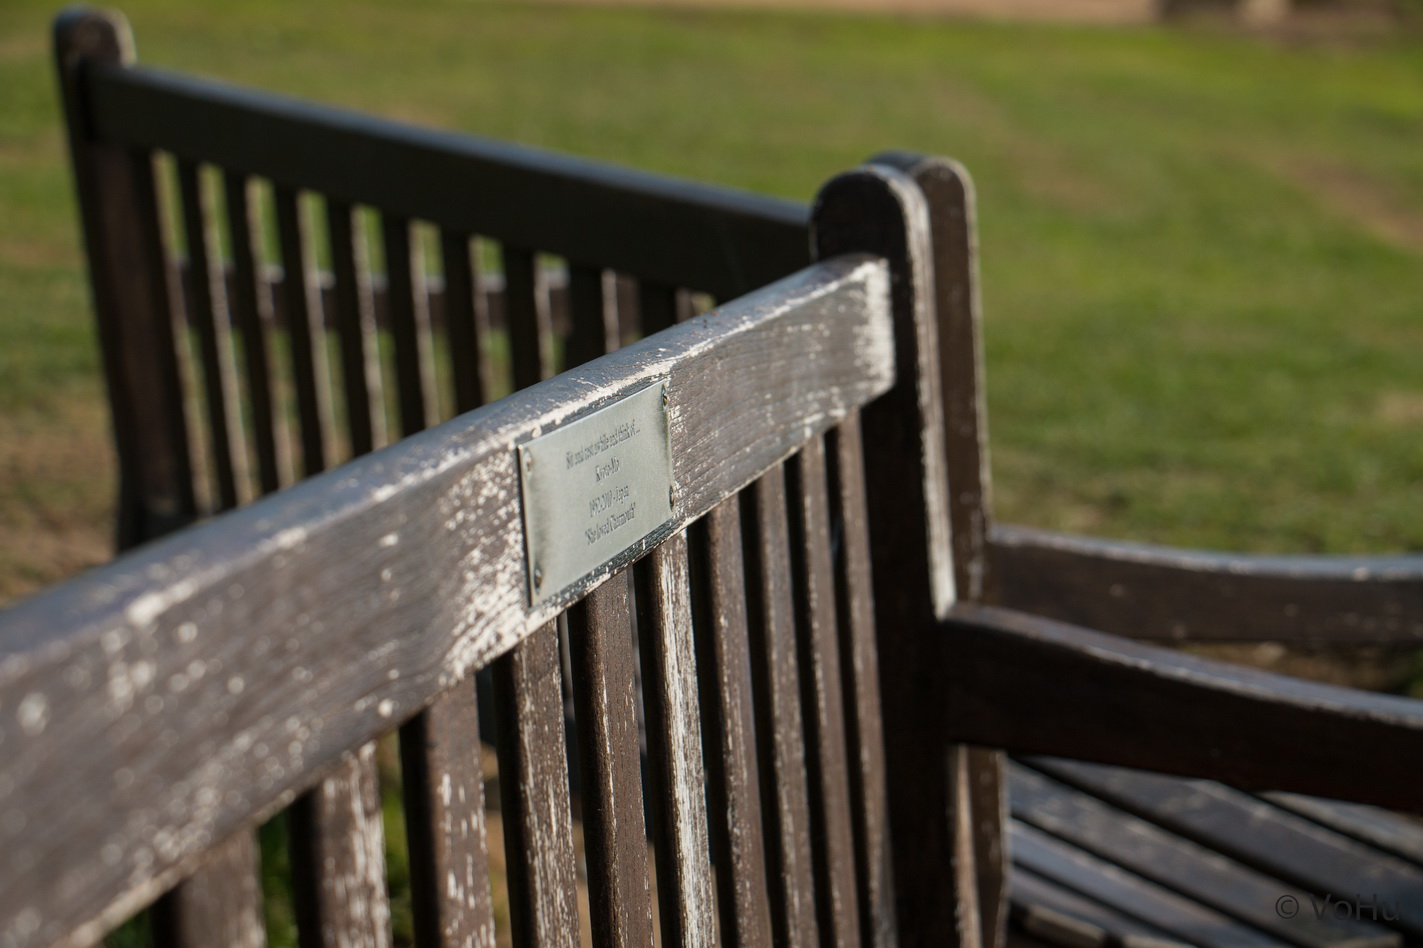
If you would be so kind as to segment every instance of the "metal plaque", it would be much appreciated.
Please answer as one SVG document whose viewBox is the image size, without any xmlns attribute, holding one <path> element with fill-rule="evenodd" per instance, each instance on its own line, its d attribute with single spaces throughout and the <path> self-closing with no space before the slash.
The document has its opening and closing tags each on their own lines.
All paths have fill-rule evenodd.
<svg viewBox="0 0 1423 948">
<path fill-rule="evenodd" d="M 666 381 L 659 382 L 518 446 L 531 605 L 548 601 L 638 545 L 672 520 L 674 483 L 666 405 Z"/>
</svg>

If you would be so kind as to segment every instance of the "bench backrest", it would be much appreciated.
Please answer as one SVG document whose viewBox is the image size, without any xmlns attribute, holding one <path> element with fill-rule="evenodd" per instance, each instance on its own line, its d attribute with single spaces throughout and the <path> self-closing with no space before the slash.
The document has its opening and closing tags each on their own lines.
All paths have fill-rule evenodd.
<svg viewBox="0 0 1423 948">
<path fill-rule="evenodd" d="M 474 409 L 491 395 L 489 294 L 481 292 L 472 237 L 501 239 L 510 383 L 522 392 L 146 550 L 5 615 L 0 690 L 21 710 L 9 751 L 17 819 L 0 828 L 17 859 L 4 883 L 0 929 L 14 944 L 83 943 L 182 879 L 153 917 L 162 941 L 261 944 L 251 825 L 288 803 L 299 926 L 303 944 L 384 944 L 385 890 L 373 738 L 399 725 L 417 944 L 485 943 L 491 933 L 472 671 L 492 665 L 513 934 L 520 945 L 577 941 L 557 626 L 567 625 L 593 930 L 602 942 L 648 944 L 648 877 L 632 671 L 640 641 L 661 943 L 804 944 L 944 943 L 978 925 L 965 814 L 966 762 L 894 792 L 925 815 L 902 821 L 914 855 L 891 869 L 885 752 L 911 769 L 945 746 L 909 725 L 882 744 L 875 627 L 924 628 L 954 597 L 935 342 L 932 220 L 913 181 L 884 167 L 844 175 L 824 190 L 815 221 L 817 268 L 551 380 L 555 329 L 534 250 L 563 255 L 568 265 L 565 367 L 621 341 L 613 274 L 635 277 L 641 332 L 653 333 L 688 313 L 686 288 L 731 298 L 795 267 L 807 253 L 805 212 L 795 206 L 369 120 L 128 67 L 123 24 L 87 12 L 60 19 L 57 42 L 123 469 L 122 542 L 132 545 L 199 516 L 206 472 L 215 509 L 282 486 L 281 341 L 289 348 L 299 467 L 306 475 L 386 441 L 373 290 L 356 206 L 379 207 L 398 432 L 412 435 L 440 417 L 416 217 L 439 227 L 450 410 Z M 670 518 L 637 543 L 546 592 L 526 541 L 531 475 L 518 469 L 519 444 L 663 384 L 673 483 Z M 326 343 L 299 191 L 323 193 L 334 283 L 327 301 L 341 358 L 340 394 L 323 377 Z M 190 277 L 179 293 L 154 152 L 173 154 Z M 283 279 L 264 275 L 251 176 L 271 180 Z M 220 166 L 232 260 L 222 274 L 203 165 Z M 201 392 L 213 469 L 199 472 L 184 410 L 185 383 Z M 933 698 L 933 682 L 906 677 L 882 709 L 911 722 Z M 895 662 L 913 663 L 913 641 L 889 636 Z M 275 331 L 271 290 L 285 297 L 285 336 Z M 184 311 L 200 357 L 184 366 Z M 113 786 L 72 815 L 82 787 Z"/>
</svg>

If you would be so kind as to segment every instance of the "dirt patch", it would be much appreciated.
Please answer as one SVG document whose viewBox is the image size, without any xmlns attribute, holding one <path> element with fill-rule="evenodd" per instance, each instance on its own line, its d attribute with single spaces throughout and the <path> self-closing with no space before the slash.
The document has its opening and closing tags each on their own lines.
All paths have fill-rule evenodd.
<svg viewBox="0 0 1423 948">
<path fill-rule="evenodd" d="M 1301 189 L 1330 213 L 1347 220 L 1395 246 L 1417 253 L 1423 253 L 1423 209 L 1407 199 L 1397 189 L 1354 168 L 1319 160 L 1286 159 L 1267 162 L 1268 169 Z"/>
</svg>

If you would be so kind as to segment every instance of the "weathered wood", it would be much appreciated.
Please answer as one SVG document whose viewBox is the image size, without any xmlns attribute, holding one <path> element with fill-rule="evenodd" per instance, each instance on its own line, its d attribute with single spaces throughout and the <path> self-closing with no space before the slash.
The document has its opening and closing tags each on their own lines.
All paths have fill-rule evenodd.
<svg viewBox="0 0 1423 948">
<path fill-rule="evenodd" d="M 615 279 L 611 272 L 588 267 L 572 266 L 569 271 L 566 299 L 569 316 L 570 330 L 565 347 L 566 368 L 578 366 L 600 355 L 617 349 L 621 346 Z"/>
<path fill-rule="evenodd" d="M 291 843 L 294 905 L 301 948 L 387 948 L 390 944 L 390 915 L 385 876 L 384 841 L 374 743 L 368 743 L 342 758 L 314 790 L 297 799 L 288 812 Z"/>
<path fill-rule="evenodd" d="M 491 370 L 488 346 L 489 316 L 485 295 L 480 292 L 478 273 L 470 235 L 444 229 L 441 233 L 441 252 L 444 275 L 444 311 L 456 413 L 462 413 L 480 406 L 488 399 Z"/>
<path fill-rule="evenodd" d="M 528 607 L 513 444 L 654 379 L 667 378 L 674 472 L 680 491 L 673 531 L 701 516 L 815 434 L 886 389 L 892 372 L 884 266 L 862 257 L 827 262 L 648 341 L 603 357 L 582 372 L 561 377 L 231 513 L 9 608 L 0 619 L 0 693 L 6 706 L 27 708 L 28 729 L 5 724 L 6 773 L 26 820 L 0 824 L 0 845 L 15 857 L 0 866 L 6 927 L 23 907 L 40 920 L 20 944 L 56 941 L 67 931 L 80 943 L 173 881 L 208 842 L 251 824 L 284 796 L 303 790 L 343 751 L 380 735 L 553 617 L 564 602 Z M 615 562 L 588 578 L 590 589 L 622 564 Z M 112 786 L 120 770 L 124 783 L 104 796 L 90 788 Z M 262 702 L 242 697 L 261 682 Z"/>
<path fill-rule="evenodd" d="M 335 313 L 335 326 L 340 345 L 346 420 L 352 454 L 359 457 L 387 442 L 378 347 L 369 281 L 369 268 L 363 231 L 358 211 L 349 204 L 329 199 L 325 203 L 334 280 L 332 305 Z"/>
<path fill-rule="evenodd" d="M 874 608 L 859 413 L 852 413 L 838 426 L 826 433 L 833 531 L 841 540 L 831 546 L 834 554 L 836 607 L 843 624 L 840 665 L 847 680 L 847 730 L 852 766 L 849 781 L 854 818 L 859 907 L 863 942 L 876 948 L 888 948 L 898 943 L 894 911 L 880 691 L 880 674 L 874 627 Z"/>
<path fill-rule="evenodd" d="M 1176 834 L 1311 893 L 1357 894 L 1365 891 L 1381 904 L 1397 906 L 1395 927 L 1416 936 L 1423 932 L 1423 871 L 1324 828 L 1310 820 L 1285 812 L 1251 795 L 1211 781 L 1179 779 L 1151 773 L 1052 758 L 1034 757 L 1026 762 L 1036 770 Z"/>
<path fill-rule="evenodd" d="M 410 890 L 415 929 L 415 944 L 424 948 L 495 948 L 495 927 L 489 869 L 477 703 L 473 681 L 467 679 L 400 729 L 403 793 L 410 864 Z"/>
<path fill-rule="evenodd" d="M 575 262 L 627 272 L 663 285 L 692 287 L 729 300 L 789 274 L 810 262 L 805 239 L 806 208 L 796 203 L 589 161 L 538 149 L 426 129 L 155 69 L 99 69 L 84 77 L 86 94 L 94 98 L 97 137 L 166 151 L 263 176 L 283 185 L 308 189 L 464 232 L 485 234 L 524 247 L 537 247 Z"/>
<path fill-rule="evenodd" d="M 87 91 L 86 74 L 101 63 L 125 70 L 133 59 L 132 35 L 121 15 L 76 9 L 61 14 L 54 26 L 54 48 L 81 217 L 112 416 L 117 437 L 120 475 L 118 545 L 123 550 L 192 521 L 197 514 L 174 326 L 174 291 L 165 259 L 150 152 L 104 141 L 92 131 L 98 109 Z"/>
<path fill-rule="evenodd" d="M 505 301 L 510 342 L 514 388 L 521 389 L 554 375 L 553 362 L 552 329 L 535 254 L 531 251 L 513 247 L 505 244 L 502 255 L 505 279 Z"/>
<path fill-rule="evenodd" d="M 579 944 L 575 857 L 569 801 L 558 637 L 554 622 L 548 622 L 494 663 L 501 795 L 511 924 L 514 943 L 522 948 L 573 948 Z"/>
<path fill-rule="evenodd" d="M 953 660 L 942 663 L 937 682 L 947 695 L 941 727 L 960 740 L 1019 751 L 1042 753 L 1218 780 L 1240 787 L 1289 790 L 1423 812 L 1423 708 L 1408 699 L 1314 683 L 1190 656 L 1003 609 L 961 603 L 949 616 L 941 643 Z M 1304 740 L 1281 740 L 1287 734 L 1308 735 Z"/>
<path fill-rule="evenodd" d="M 301 210 L 298 192 L 277 185 L 273 190 L 282 267 L 288 276 L 284 281 L 284 299 L 298 417 L 302 475 L 308 477 L 326 469 L 329 451 L 327 441 L 332 429 L 329 376 L 320 313 L 320 301 L 315 298 L 313 282 L 307 261 L 309 252 L 305 220 Z"/>
<path fill-rule="evenodd" d="M 592 932 L 596 944 L 622 948 L 649 948 L 653 943 L 650 884 L 642 791 L 629 575 L 625 573 L 612 579 L 571 609 L 569 640 L 575 672 L 573 678 L 582 780 L 582 806 Z"/>
<path fill-rule="evenodd" d="M 716 873 L 721 939 L 728 948 L 769 948 L 772 942 L 752 692 L 752 679 L 740 513 L 737 498 L 733 495 L 689 528 L 689 554 L 705 751 L 711 851 Z"/>
<path fill-rule="evenodd" d="M 907 173 L 919 187 L 928 205 L 934 266 L 934 306 L 937 324 L 946 474 L 949 486 L 948 503 L 956 596 L 961 601 L 996 602 L 1000 591 L 990 549 L 991 491 L 987 451 L 987 415 L 977 265 L 976 204 L 974 186 L 966 169 L 952 160 L 894 151 L 871 159 Z M 1006 820 L 1002 782 L 1003 754 L 988 748 L 967 749 L 970 807 L 980 914 L 985 943 L 1001 946 L 1005 933 L 1008 860 L 1002 837 Z"/>
<path fill-rule="evenodd" d="M 1317 918 L 1306 908 L 1292 916 L 1278 911 L 1279 899 L 1293 896 L 1297 906 L 1308 907 L 1310 896 L 1304 890 L 1250 869 L 1212 851 L 1066 787 L 1014 762 L 1009 767 L 1010 804 L 1013 817 L 1106 859 L 1138 875 L 1154 881 L 1294 945 L 1315 948 L 1338 944 L 1385 946 L 1399 944 L 1399 937 L 1376 923 L 1354 919 Z"/>
<path fill-rule="evenodd" d="M 692 636 L 686 538 L 678 532 L 654 549 L 648 559 L 635 567 L 650 777 L 662 946 L 712 946 L 717 941 L 705 802 L 695 648 Z"/>
<path fill-rule="evenodd" d="M 1003 605 L 1135 639 L 1169 641 L 1277 641 L 1289 643 L 1398 644 L 1423 642 L 1423 556 L 1271 556 L 1195 551 L 1069 535 L 1021 527 L 997 527 L 992 534 L 992 553 L 1002 577 Z"/>
<path fill-rule="evenodd" d="M 1083 944 L 1084 934 L 1091 944 L 1120 946 L 1124 948 L 1187 948 L 1161 929 L 1080 895 L 1070 889 L 1019 867 L 1012 874 L 1011 887 L 1014 898 L 1022 908 L 1016 914 L 1018 923 L 1027 933 L 1039 935 L 1055 944 Z M 1088 934 L 1082 931 L 1082 921 L 1097 930 Z"/>
<path fill-rule="evenodd" d="M 438 405 L 434 382 L 427 296 L 424 285 L 424 269 L 418 241 L 412 240 L 412 222 L 389 213 L 382 215 L 382 229 L 389 293 L 391 334 L 397 375 L 398 409 L 402 433 L 406 435 L 422 430 L 430 423 Z"/>
<path fill-rule="evenodd" d="M 241 336 L 255 450 L 258 493 L 265 494 L 277 490 L 288 476 L 287 470 L 285 418 L 276 407 L 271 346 L 273 319 L 272 297 L 269 284 L 261 274 L 259 237 L 262 229 L 253 195 L 255 182 L 240 173 L 227 172 L 223 175 L 226 214 L 233 257 L 232 290 L 229 294 L 233 309 L 233 321 Z"/>
<path fill-rule="evenodd" d="M 198 164 L 185 160 L 177 161 L 177 176 L 188 261 L 187 321 L 197 332 L 202 369 L 208 438 L 213 453 L 211 459 L 217 483 L 217 505 L 220 510 L 231 509 L 245 498 L 245 455 L 225 290 L 225 281 L 216 257 L 216 227 L 210 195 L 202 183 Z"/>
<path fill-rule="evenodd" d="M 1418 821 L 1369 806 L 1320 799 L 1287 792 L 1273 792 L 1262 795 L 1279 807 L 1295 812 L 1335 831 L 1412 862 L 1416 866 L 1423 867 L 1423 827 Z"/>
<path fill-rule="evenodd" d="M 811 439 L 786 464 L 788 504 L 802 698 L 807 734 L 807 772 L 810 791 L 812 837 L 819 843 L 814 852 L 815 885 L 822 945 L 858 946 L 861 941 L 855 850 L 853 837 L 840 649 L 841 621 L 836 609 L 825 449 L 821 439 Z"/>
<path fill-rule="evenodd" d="M 155 948 L 185 948 L 189 946 L 220 945 L 236 948 L 265 948 L 267 941 L 262 909 L 259 856 L 254 832 L 243 830 L 217 845 L 207 854 L 197 875 L 155 904 L 149 919 Z"/>
<path fill-rule="evenodd" d="M 1034 873 L 1140 920 L 1145 920 L 1187 943 L 1205 948 L 1278 948 L 1280 941 L 1234 919 L 1069 845 L 1022 822 L 1011 823 L 1011 843 L 1015 864 L 1028 867 Z"/>
<path fill-rule="evenodd" d="M 889 261 L 896 328 L 897 385 L 863 412 L 866 490 L 871 531 L 875 613 L 881 674 L 895 889 L 900 938 L 905 945 L 979 945 L 981 934 L 966 764 L 947 743 L 942 724 L 945 699 L 938 642 L 924 631 L 949 609 L 955 595 L 940 401 L 937 328 L 931 316 L 934 290 L 928 211 L 917 186 L 900 172 L 881 166 L 869 166 L 834 178 L 818 195 L 812 219 L 815 254 L 823 259 L 849 251 L 874 252 Z"/>
<path fill-rule="evenodd" d="M 760 478 L 742 497 L 748 610 L 762 795 L 762 811 L 769 843 L 766 848 L 775 944 L 814 944 L 819 942 L 803 726 L 796 651 L 794 602 L 790 581 L 790 559 L 784 472 L 779 464 Z"/>
</svg>

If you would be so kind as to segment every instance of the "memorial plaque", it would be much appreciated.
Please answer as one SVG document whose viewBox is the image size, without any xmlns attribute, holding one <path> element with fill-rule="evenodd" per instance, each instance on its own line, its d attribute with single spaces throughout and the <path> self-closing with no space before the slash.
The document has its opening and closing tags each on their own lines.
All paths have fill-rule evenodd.
<svg viewBox="0 0 1423 948">
<path fill-rule="evenodd" d="M 531 604 L 540 604 L 575 586 L 605 565 L 622 557 L 672 521 L 674 484 L 666 404 L 666 381 L 658 382 L 518 446 Z"/>
</svg>

